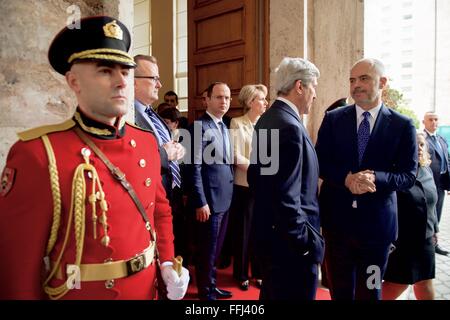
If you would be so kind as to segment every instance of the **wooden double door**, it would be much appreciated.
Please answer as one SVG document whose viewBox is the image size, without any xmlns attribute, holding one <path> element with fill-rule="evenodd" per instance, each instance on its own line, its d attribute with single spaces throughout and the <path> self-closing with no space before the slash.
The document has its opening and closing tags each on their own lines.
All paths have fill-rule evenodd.
<svg viewBox="0 0 450 320">
<path fill-rule="evenodd" d="M 232 100 L 230 109 L 227 115 L 232 117 L 242 115 L 243 111 L 240 107 L 237 99 L 240 89 L 247 84 L 262 83 L 268 86 L 269 74 L 268 48 L 269 12 L 269 0 L 188 0 L 188 91 L 189 95 L 188 106 L 189 121 L 193 121 L 204 113 L 201 101 L 201 95 L 211 82 L 219 81 L 227 83 L 231 90 Z"/>
</svg>

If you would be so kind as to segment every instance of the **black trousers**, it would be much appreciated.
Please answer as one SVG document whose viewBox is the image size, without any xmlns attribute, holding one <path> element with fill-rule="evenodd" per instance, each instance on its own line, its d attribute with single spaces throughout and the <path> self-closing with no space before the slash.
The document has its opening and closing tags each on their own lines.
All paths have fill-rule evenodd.
<svg viewBox="0 0 450 320">
<path fill-rule="evenodd" d="M 381 284 L 387 266 L 388 256 L 392 244 L 365 244 L 342 235 L 331 234 L 324 231 L 325 241 L 325 262 L 326 266 L 328 283 L 332 300 L 381 300 Z"/>
<path fill-rule="evenodd" d="M 233 196 L 230 213 L 230 226 L 229 230 L 232 237 L 233 261 L 233 276 L 237 281 L 241 282 L 249 279 L 249 264 L 251 267 L 251 274 L 253 278 L 261 279 L 261 263 L 255 254 L 253 249 L 254 247 L 252 232 L 252 219 L 253 215 L 254 199 L 248 187 L 236 185 L 234 185 Z"/>
<path fill-rule="evenodd" d="M 196 239 L 196 247 L 195 270 L 198 292 L 199 298 L 202 300 L 208 300 L 215 297 L 214 289 L 216 288 L 216 268 L 215 264 L 216 258 L 220 252 L 223 243 L 228 222 L 228 210 L 227 212 L 215 213 L 212 212 L 207 222 L 195 221 Z"/>
</svg>

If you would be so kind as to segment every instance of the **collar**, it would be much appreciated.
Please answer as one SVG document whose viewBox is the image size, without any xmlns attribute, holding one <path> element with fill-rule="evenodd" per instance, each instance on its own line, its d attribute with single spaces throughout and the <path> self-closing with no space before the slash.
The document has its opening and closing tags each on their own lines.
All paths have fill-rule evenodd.
<svg viewBox="0 0 450 320">
<path fill-rule="evenodd" d="M 367 110 L 371 115 L 372 119 L 376 119 L 381 109 L 382 105 L 382 103 L 379 104 L 379 105 L 369 110 Z M 359 119 L 361 118 L 363 113 L 367 111 L 357 105 L 355 105 L 356 107 L 356 111 L 357 119 Z"/>
<path fill-rule="evenodd" d="M 277 99 L 275 99 L 281 101 L 285 103 L 298 115 L 299 119 L 301 119 L 299 112 L 297 108 L 294 103 L 293 103 L 289 100 L 283 97 L 277 97 Z"/>
<path fill-rule="evenodd" d="M 135 101 L 135 107 L 136 111 L 140 113 L 140 114 L 144 114 L 147 108 L 148 107 L 152 108 L 150 107 L 152 106 L 148 106 L 144 104 L 138 100 L 136 98 Z"/>
<path fill-rule="evenodd" d="M 222 118 L 218 118 L 211 113 L 207 111 L 205 112 L 211 117 L 218 128 L 220 129 L 220 128 L 218 124 L 219 122 L 223 122 Z"/>
<path fill-rule="evenodd" d="M 432 133 L 426 129 L 424 129 L 425 133 L 427 133 L 430 137 L 433 136 L 437 137 L 437 132 Z"/>
<path fill-rule="evenodd" d="M 86 116 L 78 107 L 73 116 L 73 119 L 82 130 L 97 138 L 106 140 L 110 140 L 120 138 L 124 136 L 125 132 L 125 120 L 123 116 L 118 120 L 114 126 L 100 122 Z"/>
</svg>

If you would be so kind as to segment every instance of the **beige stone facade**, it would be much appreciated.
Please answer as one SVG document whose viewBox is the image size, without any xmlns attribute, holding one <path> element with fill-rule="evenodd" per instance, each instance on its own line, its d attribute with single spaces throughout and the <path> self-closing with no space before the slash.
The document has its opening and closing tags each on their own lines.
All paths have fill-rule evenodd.
<svg viewBox="0 0 450 320">
<path fill-rule="evenodd" d="M 105 14 L 116 16 L 133 30 L 134 6 L 147 1 L 139 0 L 79 0 L 75 1 L 43 0 L 13 1 L 0 1 L 0 16 L 2 20 L 0 55 L 0 167 L 3 168 L 7 153 L 10 147 L 16 140 L 16 132 L 28 128 L 40 125 L 59 122 L 71 116 L 75 107 L 76 101 L 66 85 L 63 77 L 52 70 L 47 62 L 47 50 L 53 37 L 61 28 L 73 12 L 69 10 L 75 4 L 82 15 Z M 348 95 L 348 72 L 352 63 L 363 55 L 363 0 L 270 0 L 270 63 L 271 83 L 274 70 L 284 56 L 295 56 L 306 57 L 315 63 L 323 74 L 319 81 L 318 96 L 311 113 L 305 120 L 314 142 L 326 107 L 338 98 Z M 153 41 L 158 42 L 168 38 L 168 33 L 159 39 L 153 36 Z M 132 119 L 132 106 L 128 118 Z M 156 12 L 150 16 L 157 17 Z"/>
<path fill-rule="evenodd" d="M 2 23 L 0 30 L 0 37 L 1 41 L 0 52 L 0 165 L 3 169 L 8 150 L 17 139 L 16 132 L 40 125 L 59 122 L 71 116 L 76 106 L 76 100 L 66 85 L 64 77 L 53 71 L 47 62 L 47 51 L 51 41 L 55 35 L 65 24 L 70 16 L 76 14 L 78 9 L 82 16 L 101 14 L 117 16 L 128 26 L 133 26 L 133 5 L 131 0 L 84 0 L 72 1 L 50 0 L 37 0 L 17 1 L 5 0 L 0 2 L 0 16 Z"/>
</svg>

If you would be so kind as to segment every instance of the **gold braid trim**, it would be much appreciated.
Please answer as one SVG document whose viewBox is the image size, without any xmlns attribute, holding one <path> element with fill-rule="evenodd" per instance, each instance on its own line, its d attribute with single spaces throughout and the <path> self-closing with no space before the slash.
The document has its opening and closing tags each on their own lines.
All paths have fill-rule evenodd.
<svg viewBox="0 0 450 320">
<path fill-rule="evenodd" d="M 135 65 L 134 61 L 131 59 L 127 57 L 117 56 L 118 55 L 99 54 L 90 54 L 77 58 L 80 59 L 90 59 L 107 60 L 122 63 L 126 63 L 130 65 Z"/>
<path fill-rule="evenodd" d="M 89 156 L 84 156 L 85 163 L 79 164 L 75 171 L 72 182 L 72 189 L 70 209 L 66 231 L 61 250 L 59 253 L 56 261 L 43 284 L 44 292 L 47 293 L 50 299 L 55 300 L 59 299 L 65 295 L 72 288 L 74 284 L 67 281 L 58 287 L 52 287 L 48 284 L 61 267 L 61 260 L 66 249 L 73 220 L 74 226 L 76 255 L 74 265 L 80 267 L 82 258 L 85 235 L 85 216 L 86 190 L 85 171 L 90 171 L 93 176 L 93 183 L 96 184 L 99 191 L 104 198 L 104 194 L 97 171 L 89 162 Z M 54 214 L 51 235 L 47 246 L 47 250 L 53 248 L 57 238 L 57 228 L 54 228 L 56 220 L 59 228 L 61 216 L 61 201 L 58 181 L 54 181 L 59 179 L 50 173 L 51 177 L 52 191 L 54 203 Z M 46 146 L 47 154 L 49 158 L 49 162 L 54 164 L 54 171 L 57 173 L 55 156 L 50 142 L 48 138 L 43 138 L 44 144 Z M 95 197 L 95 189 L 93 186 L 90 198 Z M 59 199 L 59 212 L 58 209 L 58 197 Z M 106 215 L 106 210 L 101 211 Z M 57 185 L 57 191 L 53 190 Z M 51 253 L 48 251 L 47 256 Z"/>
<path fill-rule="evenodd" d="M 133 58 L 125 52 L 121 50 L 117 49 L 107 48 L 100 48 L 96 49 L 92 49 L 79 52 L 73 54 L 69 57 L 68 62 L 69 63 L 76 59 L 82 59 L 86 58 L 86 56 L 90 55 L 90 56 L 98 54 L 99 55 L 104 55 L 108 53 L 113 54 L 119 55 L 124 57 L 123 59 L 131 62 L 134 64 Z"/>
<path fill-rule="evenodd" d="M 51 228 L 51 231 L 46 250 L 46 256 L 48 257 L 54 246 L 56 241 L 61 218 L 61 197 L 59 181 L 59 177 L 57 168 L 55 155 L 47 134 L 40 137 L 44 144 L 47 154 L 49 162 L 48 169 L 49 167 L 50 181 L 53 200 L 53 220 Z"/>
<path fill-rule="evenodd" d="M 75 111 L 74 116 L 74 117 L 83 130 L 87 132 L 92 133 L 96 135 L 111 135 L 112 133 L 110 130 L 106 129 L 99 129 L 94 127 L 90 127 L 84 124 L 84 123 L 79 113 Z"/>
</svg>

